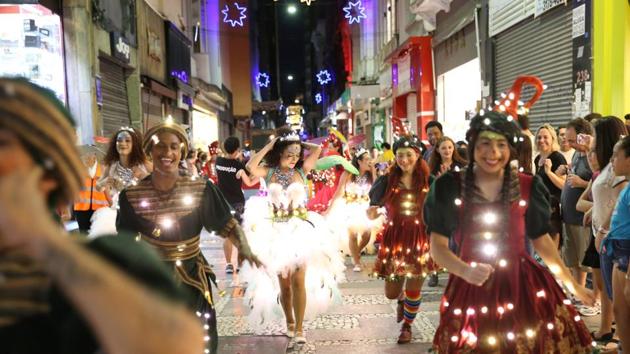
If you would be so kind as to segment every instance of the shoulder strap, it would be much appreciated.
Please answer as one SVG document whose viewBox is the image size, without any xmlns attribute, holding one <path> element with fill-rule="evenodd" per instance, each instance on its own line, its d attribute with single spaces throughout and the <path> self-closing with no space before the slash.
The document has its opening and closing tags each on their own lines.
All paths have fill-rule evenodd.
<svg viewBox="0 0 630 354">
<path fill-rule="evenodd" d="M 302 168 L 298 168 L 297 170 L 299 173 L 301 177 L 304 184 L 308 183 L 307 182 L 306 176 Z"/>
</svg>

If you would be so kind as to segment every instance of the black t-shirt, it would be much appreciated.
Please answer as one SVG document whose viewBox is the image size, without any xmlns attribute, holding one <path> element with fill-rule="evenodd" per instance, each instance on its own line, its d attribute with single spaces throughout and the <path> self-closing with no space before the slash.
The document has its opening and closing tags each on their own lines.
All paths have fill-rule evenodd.
<svg viewBox="0 0 630 354">
<path fill-rule="evenodd" d="M 241 187 L 241 179 L 237 179 L 236 175 L 239 170 L 246 170 L 245 164 L 236 159 L 217 157 L 215 168 L 218 179 L 218 187 L 230 204 L 240 203 L 244 203 L 245 199 Z"/>
<path fill-rule="evenodd" d="M 549 178 L 545 172 L 543 166 L 539 166 L 540 155 L 537 155 L 534 162 L 536 170 L 536 175 L 541 177 L 550 194 L 560 200 L 562 189 L 557 188 Z M 561 152 L 555 151 L 548 156 L 552 163 L 551 171 L 555 172 L 559 166 L 568 164 Z"/>
</svg>

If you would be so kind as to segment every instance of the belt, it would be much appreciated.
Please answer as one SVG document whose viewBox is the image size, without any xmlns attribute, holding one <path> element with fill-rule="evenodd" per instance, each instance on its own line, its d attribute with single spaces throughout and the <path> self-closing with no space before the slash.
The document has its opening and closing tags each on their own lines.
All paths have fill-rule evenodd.
<svg viewBox="0 0 630 354">
<path fill-rule="evenodd" d="M 160 253 L 165 261 L 173 262 L 174 271 L 180 281 L 199 290 L 207 301 L 212 307 L 213 303 L 211 289 L 208 280 L 208 274 L 214 273 L 203 257 L 200 250 L 200 235 L 183 241 L 167 241 L 159 240 L 142 234 L 141 238 L 148 243 Z M 183 266 L 182 261 L 194 259 L 197 266 L 197 274 L 189 274 Z"/>
</svg>

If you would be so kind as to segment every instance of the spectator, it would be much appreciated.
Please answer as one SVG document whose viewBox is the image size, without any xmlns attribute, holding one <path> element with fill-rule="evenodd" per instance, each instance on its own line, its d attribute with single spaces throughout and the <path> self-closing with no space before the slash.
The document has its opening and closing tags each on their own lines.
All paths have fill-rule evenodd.
<svg viewBox="0 0 630 354">
<path fill-rule="evenodd" d="M 570 145 L 576 150 L 569 168 L 564 167 L 557 170 L 558 175 L 567 174 L 566 182 L 561 194 L 561 200 L 563 223 L 566 233 L 563 251 L 563 256 L 566 266 L 571 269 L 574 277 L 581 286 L 585 284 L 587 268 L 581 267 L 581 263 L 590 242 L 590 229 L 583 226 L 583 218 L 584 214 L 576 209 L 577 202 L 592 177 L 592 173 L 587 160 L 587 152 L 590 147 L 590 140 L 593 133 L 593 128 L 589 122 L 581 118 L 576 118 L 567 123 L 566 138 Z"/>
<path fill-rule="evenodd" d="M 558 138 L 560 146 L 560 151 L 563 155 L 564 156 L 567 163 L 571 162 L 575 151 L 571 146 L 566 139 L 566 126 L 562 126 L 558 128 L 557 133 Z"/>
<path fill-rule="evenodd" d="M 463 168 L 466 164 L 466 162 L 459 154 L 455 147 L 455 143 L 451 138 L 444 136 L 437 141 L 434 152 L 431 155 L 429 163 L 430 172 L 433 178 L 436 178 L 447 171 L 451 171 Z"/>
<path fill-rule="evenodd" d="M 384 142 L 381 144 L 382 154 L 381 156 L 382 162 L 386 162 L 388 164 L 394 163 L 393 162 L 395 158 L 393 151 L 391 150 L 391 146 L 388 142 Z"/>
<path fill-rule="evenodd" d="M 423 155 L 423 159 L 428 163 L 433 150 L 436 145 L 438 141 L 443 135 L 443 128 L 441 124 L 437 121 L 431 121 L 426 124 L 425 129 L 425 133 L 427 134 L 429 142 L 431 146 L 424 151 Z"/>
<path fill-rule="evenodd" d="M 105 193 L 97 189 L 96 183 L 101 178 L 102 172 L 101 164 L 97 161 L 97 157 L 95 147 L 90 147 L 82 157 L 82 161 L 88 173 L 88 177 L 86 177 L 81 187 L 78 198 L 75 202 L 73 208 L 73 212 L 81 232 L 87 234 L 92 224 L 91 219 L 95 211 L 101 208 L 109 206 L 109 202 Z"/>
<path fill-rule="evenodd" d="M 234 211 L 234 215 L 238 222 L 242 222 L 242 215 L 244 211 L 245 199 L 241 186 L 243 182 L 250 187 L 257 182 L 249 178 L 245 165 L 240 160 L 241 151 L 239 139 L 233 136 L 227 138 L 224 142 L 224 147 L 225 157 L 217 157 L 215 166 L 219 188 Z M 234 267 L 232 263 L 232 258 L 233 244 L 227 237 L 224 241 L 224 252 L 226 263 L 226 273 L 231 275 L 234 271 Z"/>
<path fill-rule="evenodd" d="M 560 212 L 560 200 L 563 187 L 566 179 L 566 175 L 558 175 L 556 172 L 560 166 L 566 166 L 567 162 L 564 157 L 559 151 L 560 147 L 558 141 L 555 131 L 551 125 L 547 124 L 543 124 L 536 132 L 536 149 L 538 153 L 535 159 L 536 175 L 541 177 L 550 194 L 550 204 L 551 208 L 550 223 L 550 229 L 549 233 L 557 249 L 560 244 L 560 236 L 562 229 L 562 220 Z"/>
</svg>

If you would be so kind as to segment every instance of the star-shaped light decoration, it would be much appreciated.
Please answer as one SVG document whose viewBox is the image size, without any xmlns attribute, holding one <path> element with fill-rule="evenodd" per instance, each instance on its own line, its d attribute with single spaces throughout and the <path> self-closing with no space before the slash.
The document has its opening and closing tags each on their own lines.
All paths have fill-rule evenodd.
<svg viewBox="0 0 630 354">
<path fill-rule="evenodd" d="M 268 74 L 264 73 L 261 72 L 256 75 L 256 82 L 259 87 L 263 87 L 265 88 L 269 87 L 270 82 L 270 78 Z"/>
<path fill-rule="evenodd" d="M 316 1 L 314 0 L 300 0 L 300 3 L 306 3 L 308 7 L 309 6 L 310 6 L 313 1 Z"/>
<path fill-rule="evenodd" d="M 315 96 L 315 101 L 317 104 L 321 104 L 323 100 L 322 94 L 321 93 L 317 93 Z"/>
<path fill-rule="evenodd" d="M 224 15 L 223 22 L 227 23 L 234 27 L 238 26 L 243 27 L 244 25 L 243 21 L 247 18 L 246 12 L 247 8 L 246 6 L 240 6 L 237 2 L 233 3 L 234 7 L 237 12 L 236 18 L 232 18 L 230 14 L 230 6 L 226 3 L 225 8 L 221 11 Z"/>
<path fill-rule="evenodd" d="M 345 13 L 345 18 L 349 20 L 349 24 L 360 23 L 361 19 L 366 19 L 367 17 L 365 13 L 365 9 L 362 4 L 361 0 L 354 1 L 349 1 L 347 6 L 342 9 Z"/>
<path fill-rule="evenodd" d="M 318 81 L 320 85 L 325 85 L 329 83 L 332 79 L 331 74 L 327 71 L 329 70 L 320 70 L 316 75 Z"/>
</svg>

